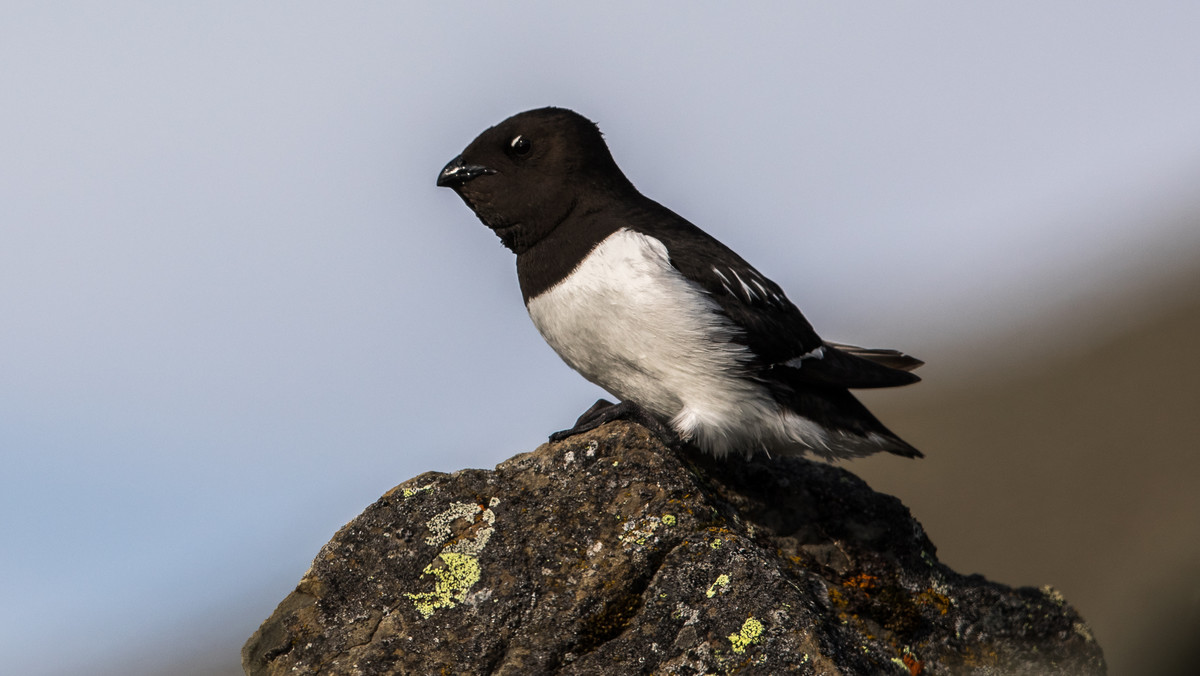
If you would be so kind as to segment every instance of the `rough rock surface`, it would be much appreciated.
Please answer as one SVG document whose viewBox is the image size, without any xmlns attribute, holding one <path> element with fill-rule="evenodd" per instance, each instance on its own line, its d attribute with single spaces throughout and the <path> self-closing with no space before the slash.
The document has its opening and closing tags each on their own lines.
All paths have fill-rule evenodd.
<svg viewBox="0 0 1200 676">
<path fill-rule="evenodd" d="M 421 474 L 390 491 L 333 536 L 299 584 L 244 646 L 242 663 L 248 674 L 836 674 L 1097 674 L 1106 671 L 1101 651 L 1077 613 L 1052 589 L 1012 588 L 942 566 L 921 527 L 897 499 L 877 493 L 844 469 L 800 459 L 716 461 L 696 453 L 667 450 L 638 426 L 618 423 L 510 459 L 492 470 Z"/>
</svg>

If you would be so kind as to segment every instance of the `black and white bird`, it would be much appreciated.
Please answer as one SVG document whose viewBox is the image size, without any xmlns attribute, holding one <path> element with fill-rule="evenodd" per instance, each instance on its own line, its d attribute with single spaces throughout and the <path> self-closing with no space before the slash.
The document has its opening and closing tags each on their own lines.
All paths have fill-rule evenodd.
<svg viewBox="0 0 1200 676">
<path fill-rule="evenodd" d="M 542 336 L 569 366 L 622 401 L 615 406 L 601 399 L 573 427 L 551 437 L 560 439 L 618 418 L 633 418 L 721 458 L 731 453 L 792 455 L 809 452 L 828 458 L 859 457 L 882 451 L 915 458 L 922 454 L 885 427 L 848 390 L 897 386 L 919 381 L 911 371 L 923 362 L 898 351 L 870 349 L 824 341 L 780 288 L 730 249 L 688 221 L 639 192 L 616 165 L 596 125 L 575 112 L 557 107 L 522 112 L 483 132 L 439 173 L 437 185 L 452 188 L 516 256 L 518 278 L 528 312 Z"/>
</svg>

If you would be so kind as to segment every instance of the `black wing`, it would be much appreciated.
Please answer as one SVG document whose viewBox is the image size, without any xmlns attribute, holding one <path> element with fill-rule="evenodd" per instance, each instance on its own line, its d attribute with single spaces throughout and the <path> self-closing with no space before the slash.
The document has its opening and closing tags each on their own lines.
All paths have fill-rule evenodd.
<svg viewBox="0 0 1200 676">
<path fill-rule="evenodd" d="M 722 310 L 744 332 L 736 340 L 745 344 L 755 356 L 757 366 L 765 375 L 796 383 L 851 388 L 891 387 L 920 381 L 919 377 L 905 371 L 920 365 L 919 361 L 893 350 L 872 350 L 823 341 L 800 311 L 786 296 L 780 287 L 727 247 L 683 218 L 654 203 L 661 211 L 638 223 L 648 235 L 656 237 L 666 246 L 673 266 L 682 274 L 709 294 Z"/>
</svg>

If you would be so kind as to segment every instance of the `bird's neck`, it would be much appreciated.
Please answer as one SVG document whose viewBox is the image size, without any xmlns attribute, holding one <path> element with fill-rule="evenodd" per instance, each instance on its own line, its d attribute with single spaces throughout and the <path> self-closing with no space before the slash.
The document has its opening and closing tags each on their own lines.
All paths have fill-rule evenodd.
<svg viewBox="0 0 1200 676">
<path fill-rule="evenodd" d="M 623 227 L 621 221 L 600 211 L 589 211 L 584 207 L 576 210 L 537 241 L 517 252 L 517 265 L 518 279 L 525 303 L 548 290 L 568 276 L 591 250 L 611 234 Z"/>
</svg>

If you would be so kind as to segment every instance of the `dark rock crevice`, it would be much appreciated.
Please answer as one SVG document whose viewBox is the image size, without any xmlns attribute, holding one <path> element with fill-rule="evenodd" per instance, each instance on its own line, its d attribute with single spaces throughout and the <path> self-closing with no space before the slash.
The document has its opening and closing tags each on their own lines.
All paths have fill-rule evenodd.
<svg viewBox="0 0 1200 676">
<path fill-rule="evenodd" d="M 606 601 L 601 611 L 586 618 L 582 624 L 577 635 L 578 641 L 569 652 L 573 657 L 586 655 L 599 649 L 606 643 L 623 635 L 644 605 L 644 595 L 661 568 L 662 564 L 672 550 L 655 553 L 647 563 L 646 570 L 635 579 L 625 591 Z"/>
<path fill-rule="evenodd" d="M 934 546 L 900 501 L 876 492 L 841 468 L 799 459 L 722 461 L 664 447 L 637 426 L 616 422 L 504 462 L 493 471 L 467 470 L 449 475 L 428 473 L 397 486 L 345 527 L 323 548 L 297 588 L 246 644 L 242 659 L 248 674 L 388 674 L 425 673 L 566 674 L 877 674 L 1103 674 L 1103 657 L 1081 618 L 1053 589 L 1013 588 L 957 573 L 938 562 Z"/>
</svg>

